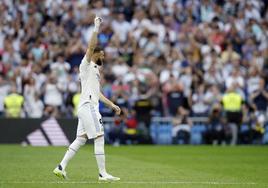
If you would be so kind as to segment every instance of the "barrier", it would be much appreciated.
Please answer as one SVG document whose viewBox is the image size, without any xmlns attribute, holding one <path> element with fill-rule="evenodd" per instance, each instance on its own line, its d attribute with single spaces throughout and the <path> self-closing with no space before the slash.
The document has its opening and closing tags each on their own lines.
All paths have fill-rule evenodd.
<svg viewBox="0 0 268 188">
<path fill-rule="evenodd" d="M 39 146 L 46 146 L 50 145 L 57 146 L 67 146 L 75 139 L 76 135 L 77 119 L 56 119 L 52 118 L 46 119 L 10 119 L 2 118 L 0 121 L 0 144 L 17 144 Z M 171 117 L 153 117 L 150 129 L 150 134 L 154 144 L 172 144 L 172 132 Z M 190 144 L 202 144 L 202 134 L 206 128 L 207 117 L 199 117 L 197 118 L 191 118 L 191 119 L 195 126 L 191 129 L 191 135 Z M 106 127 L 112 126 L 115 118 L 108 117 L 104 117 L 103 121 Z M 266 131 L 262 142 L 265 144 L 268 144 L 268 130 L 266 127 Z"/>
<path fill-rule="evenodd" d="M 49 119 L 0 119 L 0 143 L 6 143 L 4 144 L 11 143 L 16 144 L 20 143 L 26 145 L 42 146 L 51 145 L 60 146 L 65 145 L 69 145 L 70 141 L 74 139 L 76 134 L 75 129 L 76 131 L 77 119 L 57 119 L 51 118 Z"/>
<path fill-rule="evenodd" d="M 18 144 L 38 146 L 45 146 L 49 145 L 58 146 L 63 146 L 67 145 L 74 140 L 76 135 L 77 119 L 56 119 L 52 118 L 46 119 L 30 119 L 26 118 L 22 119 L 16 119 L 0 118 L 0 144 Z M 170 144 L 171 142 L 170 133 L 171 135 L 170 128 L 171 130 L 170 124 L 171 118 L 165 117 L 167 118 L 153 117 L 152 122 L 162 125 L 159 128 L 160 132 L 163 132 L 163 134 L 159 134 L 159 130 L 155 136 L 156 144 Z M 103 121 L 105 125 L 112 125 L 115 119 L 111 117 L 104 117 Z M 199 118 L 194 121 L 206 121 L 206 119 L 202 119 Z"/>
</svg>

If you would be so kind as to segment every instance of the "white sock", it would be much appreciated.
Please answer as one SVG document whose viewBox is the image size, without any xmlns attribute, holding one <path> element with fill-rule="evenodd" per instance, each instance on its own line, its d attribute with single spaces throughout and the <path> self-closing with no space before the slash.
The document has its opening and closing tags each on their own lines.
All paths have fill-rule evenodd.
<svg viewBox="0 0 268 188">
<path fill-rule="evenodd" d="M 105 165 L 105 161 L 104 144 L 104 136 L 100 136 L 102 137 L 98 137 L 94 139 L 94 151 L 98 167 L 99 171 L 100 174 L 103 175 L 107 173 L 106 170 Z"/>
<path fill-rule="evenodd" d="M 60 164 L 62 167 L 64 171 L 68 163 L 73 157 L 79 149 L 82 146 L 86 143 L 87 139 L 83 137 L 77 137 L 69 147 L 62 160 Z"/>
</svg>

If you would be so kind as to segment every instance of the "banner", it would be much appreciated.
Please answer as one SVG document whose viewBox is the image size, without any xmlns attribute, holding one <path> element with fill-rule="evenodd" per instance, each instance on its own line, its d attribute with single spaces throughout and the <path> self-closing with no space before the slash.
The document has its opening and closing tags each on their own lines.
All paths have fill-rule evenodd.
<svg viewBox="0 0 268 188">
<path fill-rule="evenodd" d="M 38 146 L 46 146 L 50 145 L 57 146 L 67 146 L 76 138 L 77 119 L 60 119 L 50 118 L 48 119 L 0 119 L 0 144 L 18 144 Z"/>
</svg>

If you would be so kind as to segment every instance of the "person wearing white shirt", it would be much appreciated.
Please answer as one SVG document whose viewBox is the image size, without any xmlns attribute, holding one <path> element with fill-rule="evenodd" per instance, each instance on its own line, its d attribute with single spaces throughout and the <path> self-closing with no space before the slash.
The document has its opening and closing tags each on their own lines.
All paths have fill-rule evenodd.
<svg viewBox="0 0 268 188">
<path fill-rule="evenodd" d="M 128 33 L 130 31 L 131 27 L 130 23 L 125 20 L 125 17 L 123 13 L 119 13 L 117 16 L 117 19 L 113 20 L 112 23 L 112 27 L 114 31 L 119 37 L 120 42 L 126 42 Z"/>
<path fill-rule="evenodd" d="M 240 75 L 239 70 L 233 70 L 231 74 L 226 80 L 226 88 L 230 88 L 232 85 L 236 85 L 237 87 L 242 89 L 243 88 L 245 83 L 244 78 Z"/>
<path fill-rule="evenodd" d="M 63 99 L 62 94 L 58 86 L 58 84 L 56 78 L 52 75 L 50 75 L 47 82 L 44 87 L 44 101 L 45 105 L 56 107 L 60 107 L 63 103 Z"/>
<path fill-rule="evenodd" d="M 71 160 L 80 148 L 80 147 L 84 145 L 88 139 L 94 139 L 94 151 L 96 159 L 99 172 L 99 181 L 117 181 L 121 179 L 111 175 L 107 173 L 105 165 L 104 140 L 104 130 L 101 115 L 99 111 L 99 99 L 105 104 L 115 111 L 118 116 L 121 112 L 121 109 L 111 101 L 104 96 L 101 91 L 100 78 L 101 80 L 99 68 L 100 69 L 104 59 L 104 52 L 101 48 L 97 47 L 97 37 L 98 33 L 102 20 L 100 17 L 96 17 L 94 21 L 95 25 L 94 31 L 91 40 L 89 44 L 85 55 L 81 62 L 79 69 L 79 75 L 81 83 L 81 90 L 80 101 L 78 105 L 77 115 L 78 115 L 77 137 L 69 147 L 67 151 L 59 165 L 54 169 L 53 173 L 57 176 L 62 178 L 66 178 L 66 173 L 65 169 L 70 160 Z"/>
</svg>

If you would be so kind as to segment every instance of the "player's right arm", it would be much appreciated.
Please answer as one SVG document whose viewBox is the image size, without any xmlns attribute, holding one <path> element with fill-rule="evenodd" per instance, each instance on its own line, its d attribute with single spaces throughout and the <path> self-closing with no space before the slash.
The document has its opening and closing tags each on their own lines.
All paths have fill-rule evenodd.
<svg viewBox="0 0 268 188">
<path fill-rule="evenodd" d="M 91 38 L 89 43 L 88 46 L 86 53 L 86 57 L 88 61 L 89 63 L 94 52 L 95 47 L 96 48 L 98 40 L 97 39 L 99 28 L 102 21 L 102 18 L 98 17 L 95 17 L 94 22 L 95 28 L 94 26 L 94 31 Z"/>
<path fill-rule="evenodd" d="M 88 61 L 89 63 L 94 52 L 94 50 L 97 44 L 97 37 L 98 33 L 95 31 L 94 31 L 91 38 L 90 42 L 89 42 L 86 54 L 86 57 Z"/>
</svg>

